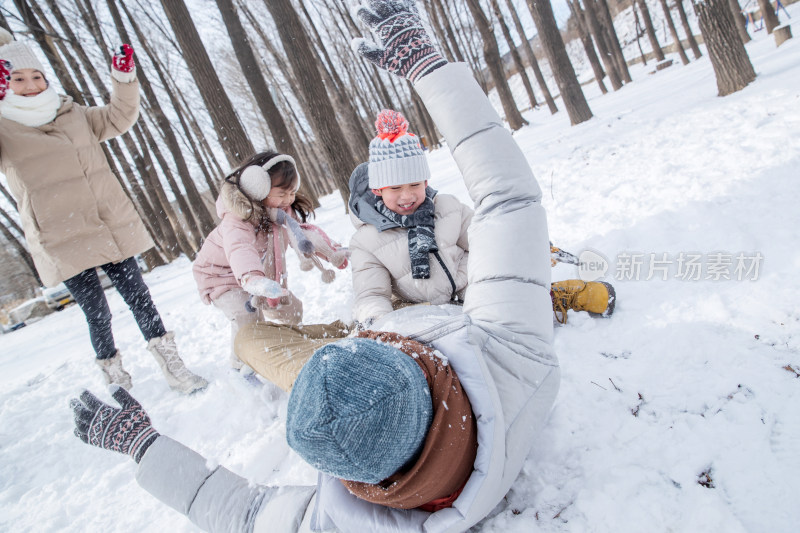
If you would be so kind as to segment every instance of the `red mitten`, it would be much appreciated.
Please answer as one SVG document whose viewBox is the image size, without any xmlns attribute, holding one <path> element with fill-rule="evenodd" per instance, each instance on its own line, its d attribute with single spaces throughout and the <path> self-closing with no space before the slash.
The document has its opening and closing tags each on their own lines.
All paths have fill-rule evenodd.
<svg viewBox="0 0 800 533">
<path fill-rule="evenodd" d="M 122 44 L 112 58 L 112 67 L 116 70 L 126 73 L 132 72 L 135 67 L 135 63 L 133 57 L 134 49 L 128 44 Z"/>
<path fill-rule="evenodd" d="M 10 73 L 13 68 L 12 64 L 9 61 L 0 59 L 0 100 L 3 100 L 7 92 L 9 86 L 10 78 Z"/>
</svg>

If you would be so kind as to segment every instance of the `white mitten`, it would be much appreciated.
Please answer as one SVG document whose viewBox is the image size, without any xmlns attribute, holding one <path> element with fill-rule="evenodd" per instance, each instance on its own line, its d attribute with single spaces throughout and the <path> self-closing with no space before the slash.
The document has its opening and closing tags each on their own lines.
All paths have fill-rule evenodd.
<svg viewBox="0 0 800 533">
<path fill-rule="evenodd" d="M 288 295 L 288 291 L 275 281 L 263 276 L 250 276 L 243 280 L 242 288 L 252 295 L 266 298 L 275 299 Z"/>
</svg>

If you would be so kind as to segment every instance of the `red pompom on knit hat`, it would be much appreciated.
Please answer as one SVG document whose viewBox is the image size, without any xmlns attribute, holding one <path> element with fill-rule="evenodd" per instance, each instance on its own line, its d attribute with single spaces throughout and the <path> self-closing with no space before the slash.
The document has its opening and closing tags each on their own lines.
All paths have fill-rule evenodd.
<svg viewBox="0 0 800 533">
<path fill-rule="evenodd" d="M 377 115 L 375 123 L 377 135 L 370 143 L 369 148 L 370 159 L 368 169 L 370 189 L 377 189 L 428 180 L 430 176 L 430 172 L 424 152 L 417 137 L 408 131 L 409 123 L 401 113 L 393 110 L 384 109 Z"/>
<path fill-rule="evenodd" d="M 392 142 L 408 132 L 409 123 L 400 112 L 388 109 L 383 109 L 377 116 L 375 123 L 378 138 Z"/>
</svg>

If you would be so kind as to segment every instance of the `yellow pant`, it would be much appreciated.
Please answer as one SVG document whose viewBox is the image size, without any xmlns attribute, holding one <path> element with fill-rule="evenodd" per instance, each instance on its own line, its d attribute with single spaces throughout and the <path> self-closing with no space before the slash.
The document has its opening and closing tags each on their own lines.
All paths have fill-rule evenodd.
<svg viewBox="0 0 800 533">
<path fill-rule="evenodd" d="M 257 373 L 286 391 L 290 391 L 294 382 L 303 366 L 318 348 L 345 337 L 349 332 L 348 327 L 339 320 L 330 324 L 318 324 L 294 326 L 265 322 L 243 325 L 235 337 L 234 349 L 237 356 Z"/>
</svg>

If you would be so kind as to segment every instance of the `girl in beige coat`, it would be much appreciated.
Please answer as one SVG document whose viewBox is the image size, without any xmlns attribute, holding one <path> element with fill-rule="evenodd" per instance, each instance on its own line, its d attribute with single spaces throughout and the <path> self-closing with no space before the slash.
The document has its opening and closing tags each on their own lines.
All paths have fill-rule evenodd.
<svg viewBox="0 0 800 533">
<path fill-rule="evenodd" d="M 178 355 L 173 332 L 167 332 L 143 280 L 134 256 L 152 247 L 153 243 L 138 214 L 109 167 L 100 144 L 127 131 L 138 119 L 139 89 L 131 46 L 123 45 L 113 59 L 111 101 L 108 105 L 89 107 L 75 104 L 69 96 L 59 96 L 46 79 L 43 66 L 28 47 L 0 28 L 0 167 L 16 200 L 24 233 L 36 268 L 44 284 L 51 287 L 63 281 L 86 315 L 96 359 L 107 383 L 114 382 L 128 389 L 132 386 L 131 377 L 124 369 L 111 330 L 111 314 L 95 268 L 102 267 L 132 311 L 142 333 L 171 387 L 186 394 L 204 387 L 207 381 L 187 370 Z"/>
</svg>

